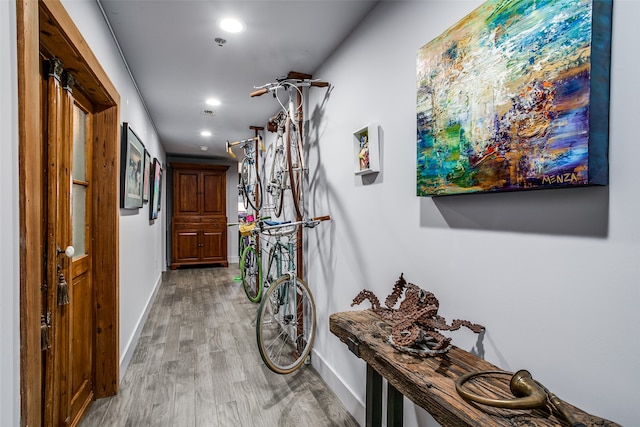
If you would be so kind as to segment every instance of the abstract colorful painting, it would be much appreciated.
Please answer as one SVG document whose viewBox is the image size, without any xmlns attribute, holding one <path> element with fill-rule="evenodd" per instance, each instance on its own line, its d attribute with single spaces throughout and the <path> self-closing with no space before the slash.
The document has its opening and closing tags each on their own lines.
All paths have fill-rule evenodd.
<svg viewBox="0 0 640 427">
<path fill-rule="evenodd" d="M 608 181 L 608 136 L 611 0 L 490 0 L 419 50 L 417 56 L 417 195 L 428 196 L 482 192 L 508 191 L 590 185 L 606 185 Z"/>
</svg>

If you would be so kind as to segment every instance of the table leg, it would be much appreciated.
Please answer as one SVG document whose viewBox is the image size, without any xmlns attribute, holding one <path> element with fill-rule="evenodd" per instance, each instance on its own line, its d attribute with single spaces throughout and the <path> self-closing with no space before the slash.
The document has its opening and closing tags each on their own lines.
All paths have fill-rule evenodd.
<svg viewBox="0 0 640 427">
<path fill-rule="evenodd" d="M 382 377 L 367 363 L 366 386 L 366 427 L 382 427 Z"/>
<path fill-rule="evenodd" d="M 388 383 L 387 392 L 387 427 L 399 427 L 403 426 L 403 395 L 395 387 Z"/>
</svg>

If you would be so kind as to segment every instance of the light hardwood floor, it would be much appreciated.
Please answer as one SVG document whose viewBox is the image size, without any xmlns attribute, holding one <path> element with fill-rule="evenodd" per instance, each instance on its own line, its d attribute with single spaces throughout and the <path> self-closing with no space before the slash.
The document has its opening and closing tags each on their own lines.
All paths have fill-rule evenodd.
<svg viewBox="0 0 640 427">
<path fill-rule="evenodd" d="M 271 372 L 261 360 L 255 338 L 255 319 L 258 306 L 247 299 L 240 283 L 232 279 L 239 274 L 237 263 L 227 268 L 187 268 L 163 273 L 163 281 L 117 395 L 94 402 L 80 427 L 105 426 L 172 426 L 216 427 L 239 426 L 359 426 L 356 421 L 309 364 L 292 374 L 284 376 Z"/>
</svg>

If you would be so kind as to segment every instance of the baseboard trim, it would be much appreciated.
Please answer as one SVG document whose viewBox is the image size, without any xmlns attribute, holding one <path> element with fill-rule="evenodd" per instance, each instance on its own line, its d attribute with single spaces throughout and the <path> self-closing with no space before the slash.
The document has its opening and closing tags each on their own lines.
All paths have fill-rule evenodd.
<svg viewBox="0 0 640 427">
<path fill-rule="evenodd" d="M 355 419 L 362 425 L 364 425 L 365 419 L 365 405 L 363 401 L 359 399 L 352 389 L 344 383 L 342 379 L 315 350 L 312 350 L 312 365 L 321 377 Z"/>
<path fill-rule="evenodd" d="M 122 382 L 127 369 L 129 365 L 147 319 L 154 302 L 157 296 L 162 280 L 162 272 L 161 272 L 156 282 L 154 289 L 136 326 L 136 328 L 131 338 L 128 343 L 120 361 L 119 376 L 120 376 L 119 381 Z"/>
</svg>

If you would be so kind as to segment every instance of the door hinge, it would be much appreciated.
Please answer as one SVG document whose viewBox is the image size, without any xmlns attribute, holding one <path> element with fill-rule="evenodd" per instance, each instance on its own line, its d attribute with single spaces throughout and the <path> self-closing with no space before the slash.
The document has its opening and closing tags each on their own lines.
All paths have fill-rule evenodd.
<svg viewBox="0 0 640 427">
<path fill-rule="evenodd" d="M 51 319 L 51 315 L 49 311 L 45 314 L 41 314 L 41 350 L 44 351 L 51 349 L 50 341 Z"/>
</svg>

